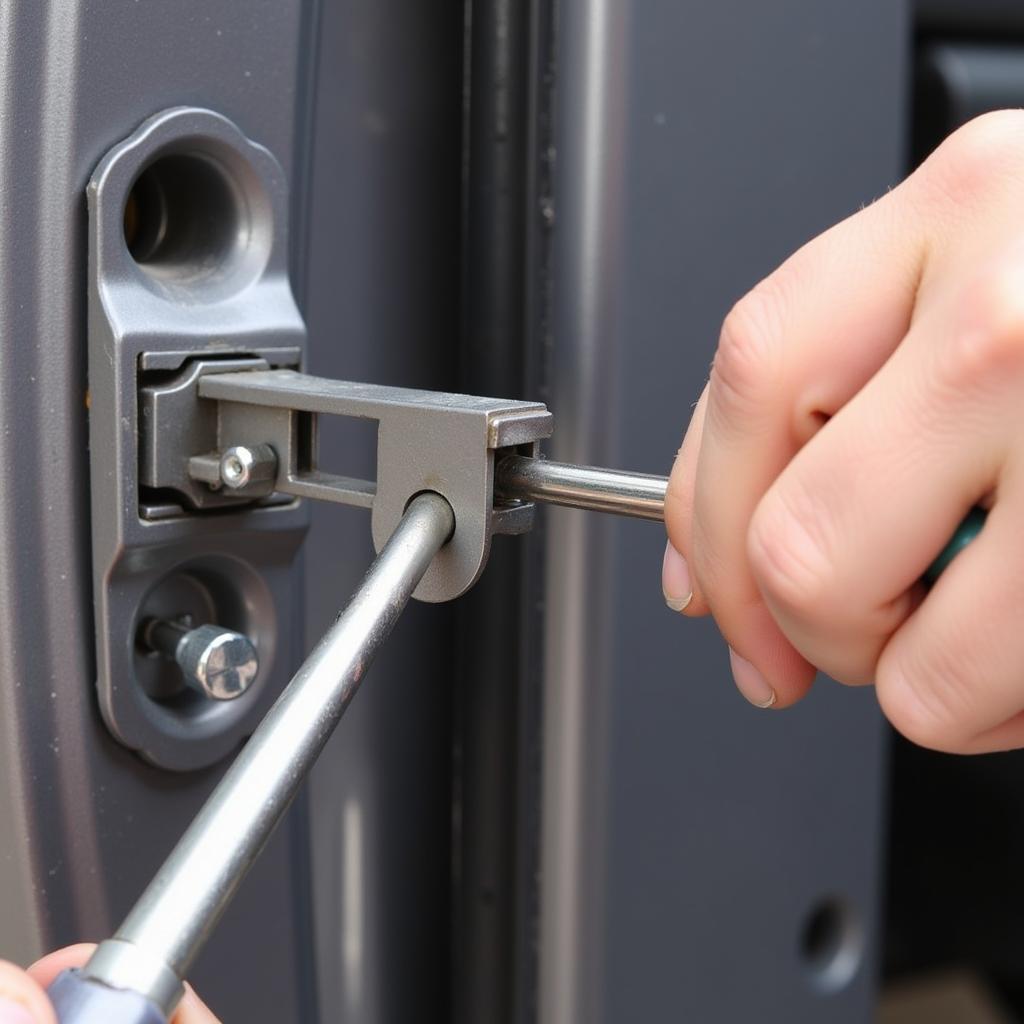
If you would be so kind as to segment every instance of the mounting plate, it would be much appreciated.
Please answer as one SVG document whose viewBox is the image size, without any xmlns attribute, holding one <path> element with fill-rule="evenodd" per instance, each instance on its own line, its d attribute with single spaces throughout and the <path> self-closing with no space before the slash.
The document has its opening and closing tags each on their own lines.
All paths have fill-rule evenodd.
<svg viewBox="0 0 1024 1024">
<path fill-rule="evenodd" d="M 231 121 L 212 111 L 182 107 L 156 114 L 103 158 L 89 184 L 89 363 L 93 562 L 98 694 L 102 716 L 116 738 L 157 766 L 180 771 L 205 767 L 228 755 L 251 732 L 287 680 L 290 666 L 277 655 L 278 635 L 287 630 L 295 557 L 308 523 L 307 513 L 297 501 L 188 515 L 164 493 L 145 487 L 140 477 L 140 374 L 178 373 L 192 360 L 262 359 L 270 367 L 299 367 L 307 333 L 288 279 L 287 190 L 282 169 L 270 152 L 246 138 Z M 186 692 L 167 697 L 144 684 L 151 672 L 135 640 L 143 609 L 189 599 L 225 626 L 246 633 L 258 646 L 261 669 L 250 689 L 234 702 L 214 702 Z"/>
</svg>

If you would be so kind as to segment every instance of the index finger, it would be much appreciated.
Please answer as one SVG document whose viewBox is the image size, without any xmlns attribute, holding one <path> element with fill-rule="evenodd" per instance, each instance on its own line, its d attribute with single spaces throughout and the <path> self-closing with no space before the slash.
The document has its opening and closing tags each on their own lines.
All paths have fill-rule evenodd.
<svg viewBox="0 0 1024 1024">
<path fill-rule="evenodd" d="M 926 229 L 918 215 L 912 179 L 882 199 L 810 242 L 736 305 L 725 322 L 712 369 L 701 438 L 693 477 L 692 522 L 676 526 L 672 534 L 691 546 L 684 554 L 693 572 L 695 585 L 735 654 L 734 671 L 743 694 L 758 706 L 788 706 L 805 694 L 816 672 L 787 639 L 766 606 L 748 562 L 747 541 L 754 510 L 771 484 L 819 427 L 865 385 L 901 342 L 909 326 L 925 252 Z M 667 505 L 666 517 L 681 515 L 680 509 Z"/>
</svg>

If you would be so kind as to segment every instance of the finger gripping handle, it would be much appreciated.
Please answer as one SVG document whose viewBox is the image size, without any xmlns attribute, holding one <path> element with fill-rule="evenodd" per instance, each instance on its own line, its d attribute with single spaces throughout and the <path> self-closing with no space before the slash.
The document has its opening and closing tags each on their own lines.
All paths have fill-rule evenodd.
<svg viewBox="0 0 1024 1024">
<path fill-rule="evenodd" d="M 70 969 L 61 973 L 50 986 L 48 995 L 56 1011 L 57 1018 L 60 1024 L 167 1024 L 167 1019 L 156 1005 L 138 993 L 129 990 L 111 988 L 92 979 L 83 977 L 77 969 Z"/>
</svg>

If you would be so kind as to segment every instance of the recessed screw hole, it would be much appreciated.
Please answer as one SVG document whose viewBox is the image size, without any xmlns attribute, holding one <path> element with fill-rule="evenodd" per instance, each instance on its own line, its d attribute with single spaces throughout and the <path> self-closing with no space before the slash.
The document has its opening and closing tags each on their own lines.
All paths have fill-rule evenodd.
<svg viewBox="0 0 1024 1024">
<path fill-rule="evenodd" d="M 152 276 L 166 280 L 185 282 L 215 273 L 231 261 L 235 250 L 244 245 L 249 231 L 248 216 L 236 186 L 222 166 L 204 154 L 172 153 L 157 158 L 142 171 L 133 185 L 125 203 L 123 225 L 125 243 L 134 261 Z"/>
<path fill-rule="evenodd" d="M 857 915 L 851 906 L 842 900 L 831 898 L 821 901 L 813 907 L 805 919 L 800 936 L 800 953 L 815 987 L 826 992 L 834 992 L 844 987 L 854 976 L 861 962 L 863 950 L 862 930 Z"/>
</svg>

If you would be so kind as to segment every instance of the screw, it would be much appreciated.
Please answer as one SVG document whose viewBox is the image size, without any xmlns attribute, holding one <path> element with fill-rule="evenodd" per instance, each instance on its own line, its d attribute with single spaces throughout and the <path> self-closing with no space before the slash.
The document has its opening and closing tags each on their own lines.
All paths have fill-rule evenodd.
<svg viewBox="0 0 1024 1024">
<path fill-rule="evenodd" d="M 257 652 L 251 640 L 243 634 L 214 625 L 203 625 L 192 629 L 182 621 L 150 620 L 143 627 L 142 637 L 145 645 L 175 660 L 181 669 L 186 683 L 206 696 L 216 700 L 232 700 L 244 694 L 257 675 L 259 664 Z"/>
<path fill-rule="evenodd" d="M 236 446 L 227 450 L 222 456 L 220 464 L 220 473 L 222 482 L 233 490 L 243 487 L 250 482 L 252 467 L 255 461 L 252 450 L 244 446 Z"/>
<path fill-rule="evenodd" d="M 257 484 L 267 484 L 267 493 L 277 471 L 277 461 L 276 454 L 270 445 L 263 444 L 254 446 L 238 445 L 230 447 L 221 455 L 219 470 L 221 483 L 232 490 L 241 490 Z"/>
</svg>

